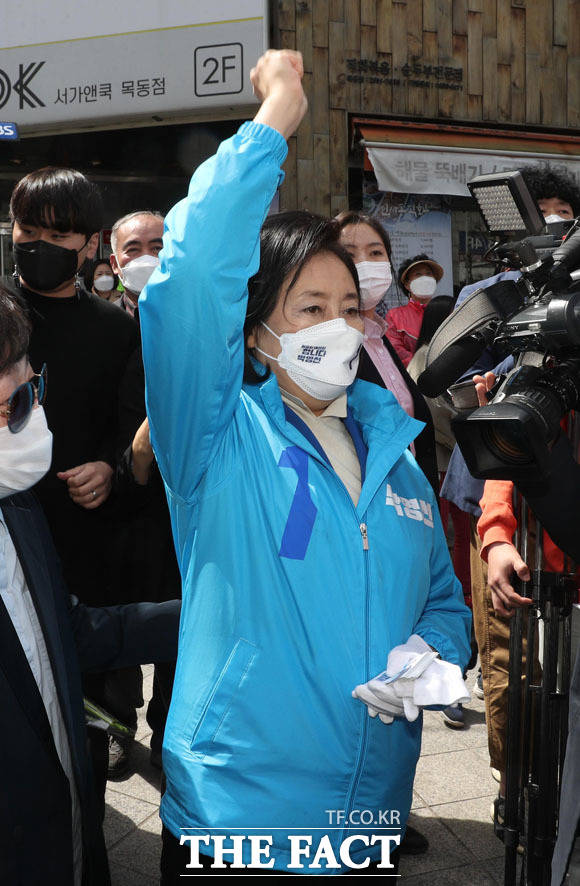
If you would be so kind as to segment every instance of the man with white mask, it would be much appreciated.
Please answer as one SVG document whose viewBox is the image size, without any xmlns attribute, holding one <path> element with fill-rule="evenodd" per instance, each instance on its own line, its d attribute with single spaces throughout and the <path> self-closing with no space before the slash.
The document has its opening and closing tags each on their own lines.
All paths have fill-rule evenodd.
<svg viewBox="0 0 580 886">
<path fill-rule="evenodd" d="M 47 383 L 46 366 L 34 373 L 28 359 L 28 344 L 31 327 L 22 304 L 0 285 L 0 694 L 4 727 L 0 732 L 0 753 L 3 764 L 3 801 L 0 805 L 0 828 L 4 838 L 0 858 L 3 882 L 28 886 L 46 880 L 64 886 L 107 886 L 111 883 L 86 744 L 80 671 L 175 659 L 180 602 L 92 608 L 67 595 L 50 531 L 35 497 L 27 491 L 49 470 L 52 453 L 52 438 L 43 409 Z"/>
<path fill-rule="evenodd" d="M 139 210 L 126 215 L 115 222 L 111 232 L 111 244 L 113 251 L 110 257 L 111 266 L 114 272 L 119 275 L 125 291 L 121 299 L 120 304 L 130 316 L 134 316 L 139 296 L 159 262 L 157 257 L 162 247 L 163 225 L 163 216 L 159 213 L 147 210 Z"/>
<path fill-rule="evenodd" d="M 111 268 L 120 278 L 124 291 L 117 304 L 139 324 L 138 302 L 139 296 L 159 262 L 158 256 L 163 244 L 163 215 L 152 210 L 136 210 L 118 219 L 111 229 L 112 253 L 110 257 Z M 119 589 L 124 600 L 165 599 L 167 588 L 145 589 L 137 565 L 129 552 L 140 545 L 135 536 L 143 532 L 143 525 L 132 522 L 122 527 L 117 539 L 119 561 L 123 563 L 125 586 Z M 152 729 L 152 759 L 159 761 L 167 708 L 163 698 L 171 696 L 172 670 L 161 665 L 155 672 L 153 696 L 148 708 L 147 719 Z M 124 721 L 134 728 L 137 721 L 136 708 L 142 705 L 142 677 L 139 667 L 110 675 L 114 702 L 121 706 L 116 709 L 123 712 Z M 113 779 L 122 777 L 129 769 L 132 741 L 111 735 L 109 746 L 108 778 Z M 135 391 L 144 389 L 144 374 L 140 349 L 137 349 L 130 363 L 128 374 L 136 380 L 131 386 Z M 168 518 L 163 494 L 156 520 L 166 523 Z M 169 560 L 174 561 L 172 544 L 167 554 Z M 132 465 L 132 454 L 130 449 L 127 465 Z M 145 414 L 144 401 L 139 404 Z M 109 688 L 106 699 L 111 703 Z M 171 597 L 174 583 L 170 582 Z M 143 597 L 144 592 L 155 595 Z M 126 474 L 131 476 L 131 466 Z M 157 570 L 150 569 L 151 575 Z"/>
</svg>

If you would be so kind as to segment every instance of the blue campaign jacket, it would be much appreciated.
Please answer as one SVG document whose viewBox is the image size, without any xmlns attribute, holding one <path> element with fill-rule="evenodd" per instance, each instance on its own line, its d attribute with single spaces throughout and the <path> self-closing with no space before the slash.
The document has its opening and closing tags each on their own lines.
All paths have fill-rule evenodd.
<svg viewBox="0 0 580 886">
<path fill-rule="evenodd" d="M 411 803 L 412 786 L 421 740 L 421 724 L 398 721 L 389 727 L 368 717 L 365 705 L 351 697 L 352 689 L 384 669 L 389 650 L 416 631 L 446 659 L 463 667 L 469 658 L 469 616 L 451 566 L 433 492 L 407 448 L 423 425 L 407 416 L 390 393 L 362 380 L 354 383 L 348 395 L 351 428 L 362 433 L 361 460 L 366 469 L 358 507 L 319 449 L 287 418 L 275 376 L 242 388 L 247 281 L 259 268 L 259 230 L 280 179 L 287 146 L 275 129 L 249 122 L 194 174 L 188 196 L 169 212 L 159 266 L 139 301 L 152 441 L 167 490 L 183 584 L 183 601 L 177 669 L 163 751 L 167 785 L 161 808 L 162 819 L 172 833 L 269 834 L 275 838 L 271 853 L 282 870 L 288 865 L 288 833 L 310 833 L 318 837 L 329 823 L 328 810 L 398 810 L 404 827 Z M 349 830 L 328 828 L 335 851 Z M 368 854 L 379 857 L 377 845 Z"/>
</svg>

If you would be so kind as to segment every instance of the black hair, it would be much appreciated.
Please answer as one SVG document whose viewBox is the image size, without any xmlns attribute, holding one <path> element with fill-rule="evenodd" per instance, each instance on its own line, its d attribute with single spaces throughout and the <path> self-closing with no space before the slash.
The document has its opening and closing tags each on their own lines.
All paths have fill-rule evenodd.
<svg viewBox="0 0 580 886">
<path fill-rule="evenodd" d="M 108 259 L 106 258 L 100 258 L 87 263 L 86 267 L 83 273 L 83 278 L 85 287 L 89 293 L 92 289 L 94 284 L 94 278 L 95 272 L 98 266 L 103 264 L 108 266 L 109 271 L 114 280 L 113 289 L 116 289 L 118 284 L 118 275 L 114 273 Z"/>
<path fill-rule="evenodd" d="M 427 254 L 421 253 L 404 261 L 399 268 L 398 273 L 398 282 L 405 292 L 408 290 L 403 281 L 403 277 L 408 268 L 413 264 L 420 262 L 429 262 L 433 261 Z"/>
<path fill-rule="evenodd" d="M 271 315 L 276 306 L 283 283 L 291 276 L 289 289 L 293 286 L 306 263 L 315 256 L 322 253 L 332 253 L 340 259 L 350 272 L 360 300 L 360 291 L 357 272 L 353 260 L 339 243 L 340 229 L 336 221 L 305 211 L 288 211 L 273 215 L 266 219 L 260 234 L 260 266 L 258 271 L 248 282 L 249 295 L 244 328 L 245 359 L 244 372 L 244 382 L 257 384 L 269 375 L 269 371 L 260 374 L 252 364 L 251 351 L 247 345 L 248 336 Z"/>
<path fill-rule="evenodd" d="M 546 162 L 527 167 L 520 170 L 523 177 L 532 195 L 537 201 L 541 199 L 557 198 L 571 205 L 574 217 L 580 214 L 580 189 L 577 185 L 574 176 L 564 168 L 553 167 Z"/>
<path fill-rule="evenodd" d="M 442 323 L 451 313 L 455 304 L 455 299 L 450 296 L 438 296 L 431 299 L 425 307 L 421 327 L 416 346 L 416 351 L 424 344 L 428 344 L 439 327 Z"/>
<path fill-rule="evenodd" d="M 24 305 L 17 296 L 13 294 L 0 283 L 0 374 L 6 373 L 27 354 L 31 329 L 31 325 Z"/>
<path fill-rule="evenodd" d="M 392 249 L 389 235 L 381 223 L 375 218 L 366 213 L 353 210 L 344 210 L 335 217 L 336 222 L 338 223 L 341 231 L 348 225 L 352 225 L 365 224 L 369 226 L 378 234 L 384 245 L 389 261 L 391 261 Z"/>
<path fill-rule="evenodd" d="M 96 185 L 88 180 L 83 174 L 73 169 L 50 167 L 46 167 L 28 174 L 16 184 L 10 200 L 10 217 L 13 222 L 46 228 L 53 228 L 64 233 L 69 232 L 80 233 L 88 237 L 101 230 L 103 223 L 103 205 L 100 193 Z"/>
</svg>

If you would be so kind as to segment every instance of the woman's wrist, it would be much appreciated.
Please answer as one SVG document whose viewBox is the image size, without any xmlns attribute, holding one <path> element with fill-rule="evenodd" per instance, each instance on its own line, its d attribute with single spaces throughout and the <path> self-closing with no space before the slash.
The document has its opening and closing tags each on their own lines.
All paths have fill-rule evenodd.
<svg viewBox="0 0 580 886">
<path fill-rule="evenodd" d="M 137 483 L 141 485 L 146 485 L 149 480 L 150 471 L 154 456 L 150 448 L 149 451 L 133 446 L 131 450 L 131 471 Z"/>
</svg>

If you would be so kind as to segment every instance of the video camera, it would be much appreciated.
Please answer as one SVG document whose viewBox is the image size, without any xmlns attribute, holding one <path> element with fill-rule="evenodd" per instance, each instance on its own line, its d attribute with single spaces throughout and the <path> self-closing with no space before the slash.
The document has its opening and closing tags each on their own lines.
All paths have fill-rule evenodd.
<svg viewBox="0 0 580 886">
<path fill-rule="evenodd" d="M 580 407 L 580 273 L 571 275 L 580 265 L 580 220 L 548 226 L 530 193 L 520 171 L 478 176 L 468 183 L 489 231 L 498 237 L 488 254 L 508 268 L 522 272 L 518 280 L 503 280 L 474 292 L 438 329 L 429 345 L 425 370 L 417 381 L 423 395 L 434 398 L 448 389 L 460 414 L 453 422 L 453 430 L 468 467 L 473 477 L 518 480 L 540 480 L 547 475 L 549 449 L 560 432 L 560 420 L 569 410 Z M 491 345 L 497 353 L 514 356 L 515 367 L 499 379 L 488 395 L 489 405 L 479 408 L 472 380 L 452 384 L 469 370 Z"/>
</svg>

